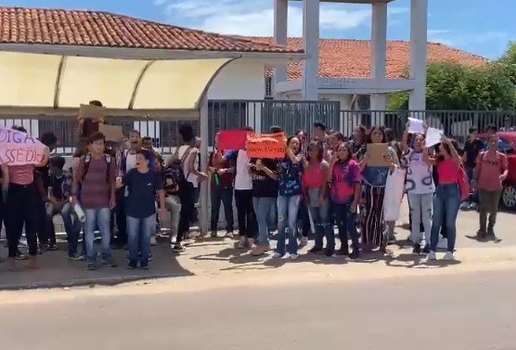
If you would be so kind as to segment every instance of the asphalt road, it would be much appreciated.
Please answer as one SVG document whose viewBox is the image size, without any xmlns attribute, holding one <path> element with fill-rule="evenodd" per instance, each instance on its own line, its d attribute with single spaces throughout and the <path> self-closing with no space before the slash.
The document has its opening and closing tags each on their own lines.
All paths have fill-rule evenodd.
<svg viewBox="0 0 516 350">
<path fill-rule="evenodd" d="M 516 316 L 515 312 L 516 270 L 512 271 L 379 280 L 372 282 L 337 282 L 318 285 L 310 282 L 283 287 L 239 287 L 206 290 L 199 292 L 174 292 L 156 293 L 150 292 L 141 286 L 134 286 L 134 295 L 110 293 L 107 297 L 85 293 L 74 295 L 72 290 L 66 299 L 51 298 L 33 303 L 29 300 L 19 303 L 0 305 L 0 336 L 2 348 L 50 350 L 63 349 L 193 349 L 197 350 L 314 349 L 323 348 L 374 349 L 507 350 L 516 348 Z"/>
</svg>

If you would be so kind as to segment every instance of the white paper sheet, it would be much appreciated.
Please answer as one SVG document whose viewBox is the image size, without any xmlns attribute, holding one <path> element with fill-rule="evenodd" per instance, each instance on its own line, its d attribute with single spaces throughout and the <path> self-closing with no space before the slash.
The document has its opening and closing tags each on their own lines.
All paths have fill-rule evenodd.
<svg viewBox="0 0 516 350">
<path fill-rule="evenodd" d="M 419 133 L 423 133 L 424 131 L 424 121 L 418 119 L 408 117 L 409 124 L 409 128 L 408 129 L 409 133 L 414 134 Z"/>
<path fill-rule="evenodd" d="M 431 147 L 435 145 L 440 143 L 444 134 L 444 131 L 429 127 L 427 130 L 426 137 L 426 141 L 425 146 L 427 147 Z"/>
</svg>

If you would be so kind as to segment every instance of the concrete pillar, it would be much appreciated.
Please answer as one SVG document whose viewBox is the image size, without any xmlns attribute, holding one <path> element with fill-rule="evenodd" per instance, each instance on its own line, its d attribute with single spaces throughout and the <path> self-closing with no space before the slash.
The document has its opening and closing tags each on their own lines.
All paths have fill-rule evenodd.
<svg viewBox="0 0 516 350">
<path fill-rule="evenodd" d="M 377 85 L 382 85 L 386 80 L 386 68 L 387 46 L 387 3 L 372 3 L 372 29 L 371 34 L 372 40 L 371 51 L 371 67 L 372 77 Z M 382 111 L 386 110 L 386 94 L 372 94 L 370 97 L 370 109 L 373 111 Z M 383 113 L 377 113 L 371 116 L 373 124 L 385 125 Z"/>
<path fill-rule="evenodd" d="M 319 10 L 320 4 L 319 0 L 303 0 L 303 30 L 304 48 L 306 56 L 306 59 L 304 63 L 303 78 L 302 99 L 309 100 L 318 100 L 318 94 L 319 62 Z"/>
<path fill-rule="evenodd" d="M 410 92 L 409 101 L 409 110 L 426 110 L 426 80 L 427 58 L 427 32 L 428 0 L 411 0 L 410 27 L 410 78 L 415 81 L 415 88 Z"/>
<path fill-rule="evenodd" d="M 202 98 L 200 104 L 200 110 L 199 114 L 200 120 L 200 139 L 201 137 L 200 153 L 201 157 L 200 164 L 201 171 L 205 172 L 207 171 L 208 157 L 209 124 L 208 117 L 208 100 L 206 94 Z M 202 234 L 207 234 L 208 230 L 209 213 L 208 192 L 209 181 L 200 182 L 200 194 L 199 198 L 200 200 L 199 227 Z"/>
<path fill-rule="evenodd" d="M 288 33 L 288 0 L 274 0 L 274 40 L 276 44 L 283 45 L 287 45 Z M 287 81 L 287 66 L 278 66 L 274 68 L 273 91 L 277 91 L 274 86 L 277 82 Z"/>
<path fill-rule="evenodd" d="M 372 29 L 371 33 L 372 41 L 371 49 L 372 51 L 371 58 L 372 56 L 371 65 L 372 78 L 378 81 L 382 81 L 386 79 L 386 62 L 387 40 L 387 3 L 372 3 Z"/>
</svg>

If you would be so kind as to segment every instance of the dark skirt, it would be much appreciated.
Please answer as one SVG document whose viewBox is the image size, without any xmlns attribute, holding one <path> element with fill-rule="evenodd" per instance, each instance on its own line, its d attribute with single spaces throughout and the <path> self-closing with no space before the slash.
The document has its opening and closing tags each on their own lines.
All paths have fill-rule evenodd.
<svg viewBox="0 0 516 350">
<path fill-rule="evenodd" d="M 362 244 L 365 250 L 371 250 L 376 248 L 385 246 L 386 241 L 384 236 L 385 228 L 385 224 L 383 218 L 383 204 L 385 192 L 385 187 L 373 187 L 366 184 L 364 187 L 365 197 L 365 206 L 364 204 L 365 213 L 362 224 Z"/>
</svg>

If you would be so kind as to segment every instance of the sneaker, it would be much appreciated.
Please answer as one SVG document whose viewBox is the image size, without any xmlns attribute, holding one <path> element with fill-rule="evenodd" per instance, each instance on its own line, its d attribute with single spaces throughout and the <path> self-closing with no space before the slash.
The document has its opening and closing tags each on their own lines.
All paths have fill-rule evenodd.
<svg viewBox="0 0 516 350">
<path fill-rule="evenodd" d="M 129 262 L 127 268 L 129 270 L 135 270 L 137 266 L 137 263 L 135 262 Z"/>
<path fill-rule="evenodd" d="M 87 270 L 92 271 L 97 270 L 97 265 L 94 263 L 88 263 L 87 268 Z"/>
<path fill-rule="evenodd" d="M 297 260 L 299 257 L 299 255 L 297 254 L 290 254 L 290 259 L 293 260 Z"/>
<path fill-rule="evenodd" d="M 300 240 L 299 247 L 300 248 L 301 248 L 307 245 L 308 243 L 308 238 L 304 236 L 302 236 Z"/>
<path fill-rule="evenodd" d="M 486 233 L 485 231 L 479 230 L 478 230 L 476 235 L 477 237 L 477 238 L 481 239 L 485 238 L 487 234 Z"/>
<path fill-rule="evenodd" d="M 18 250 L 15 257 L 15 260 L 27 260 L 27 256 L 22 253 Z"/>
<path fill-rule="evenodd" d="M 336 253 L 332 250 L 328 250 L 326 249 L 324 253 L 325 256 L 328 257 L 333 257 L 335 254 Z"/>
<path fill-rule="evenodd" d="M 173 247 L 173 251 L 177 253 L 181 253 L 185 251 L 185 249 L 180 243 L 176 243 Z"/>
<path fill-rule="evenodd" d="M 439 242 L 437 246 L 437 248 L 442 249 L 447 249 L 448 245 L 448 241 L 447 238 L 442 238 Z"/>
<path fill-rule="evenodd" d="M 492 237 L 496 237 L 496 235 L 493 229 L 488 229 L 487 235 Z"/>
<path fill-rule="evenodd" d="M 358 259 L 360 256 L 360 252 L 358 250 L 354 249 L 349 256 L 351 260 L 352 259 Z"/>
<path fill-rule="evenodd" d="M 454 261 L 455 259 L 453 252 L 448 252 L 444 255 L 443 260 L 448 261 Z"/>
<path fill-rule="evenodd" d="M 237 248 L 240 249 L 244 249 L 246 246 L 246 238 L 242 236 L 242 238 L 241 236 L 237 245 Z"/>
<path fill-rule="evenodd" d="M 218 234 L 216 230 L 213 231 L 212 230 L 210 234 L 211 238 L 217 238 L 218 236 Z"/>
<path fill-rule="evenodd" d="M 46 250 L 49 251 L 54 251 L 58 250 L 58 248 L 56 244 L 54 243 L 55 244 L 50 244 L 46 246 Z"/>
<path fill-rule="evenodd" d="M 228 238 L 233 239 L 234 237 L 234 236 L 233 232 L 229 231 L 230 232 L 227 232 L 225 237 Z"/>
<path fill-rule="evenodd" d="M 421 245 L 419 244 L 415 244 L 413 249 L 413 253 L 418 255 L 421 254 Z"/>
<path fill-rule="evenodd" d="M 255 242 L 254 238 L 248 238 L 247 241 L 247 245 L 249 248 L 253 248 L 255 244 Z"/>
<path fill-rule="evenodd" d="M 266 248 L 262 246 L 257 245 L 252 249 L 251 254 L 251 255 L 256 256 L 260 256 L 265 254 L 266 250 Z"/>
<path fill-rule="evenodd" d="M 425 244 L 424 248 L 423 249 L 423 253 L 427 254 L 430 253 L 430 246 L 429 244 Z"/>
<path fill-rule="evenodd" d="M 75 261 L 84 261 L 85 257 L 77 253 L 71 256 L 68 256 L 68 260 Z"/>
<path fill-rule="evenodd" d="M 430 253 L 428 253 L 426 260 L 428 261 L 432 261 L 436 260 L 436 255 L 435 251 L 430 251 Z"/>
<path fill-rule="evenodd" d="M 462 204 L 461 202 L 460 208 L 461 210 L 465 210 L 469 209 L 470 204 L 467 202 L 463 202 Z"/>
<path fill-rule="evenodd" d="M 345 249 L 341 248 L 336 252 L 336 255 L 341 256 L 349 256 L 349 249 L 343 248 Z"/>
<path fill-rule="evenodd" d="M 275 258 L 280 258 L 284 256 L 284 254 L 281 254 L 277 252 L 272 256 Z"/>
<path fill-rule="evenodd" d="M 319 253 L 324 249 L 317 247 L 313 246 L 315 247 L 313 247 L 307 251 L 309 252 L 307 253 Z"/>
<path fill-rule="evenodd" d="M 155 235 L 151 236 L 150 243 L 151 246 L 155 246 L 157 245 L 157 241 L 155 236 L 153 236 Z"/>
<path fill-rule="evenodd" d="M 103 265 L 114 268 L 118 266 L 114 260 L 110 259 L 106 261 L 103 261 Z"/>
<path fill-rule="evenodd" d="M 470 210 L 474 210 L 474 211 L 478 210 L 478 204 L 474 203 L 470 203 L 472 204 L 469 204 L 468 209 Z"/>
<path fill-rule="evenodd" d="M 143 270 L 149 270 L 149 265 L 147 264 L 143 265 L 142 265 L 139 267 Z"/>
</svg>

